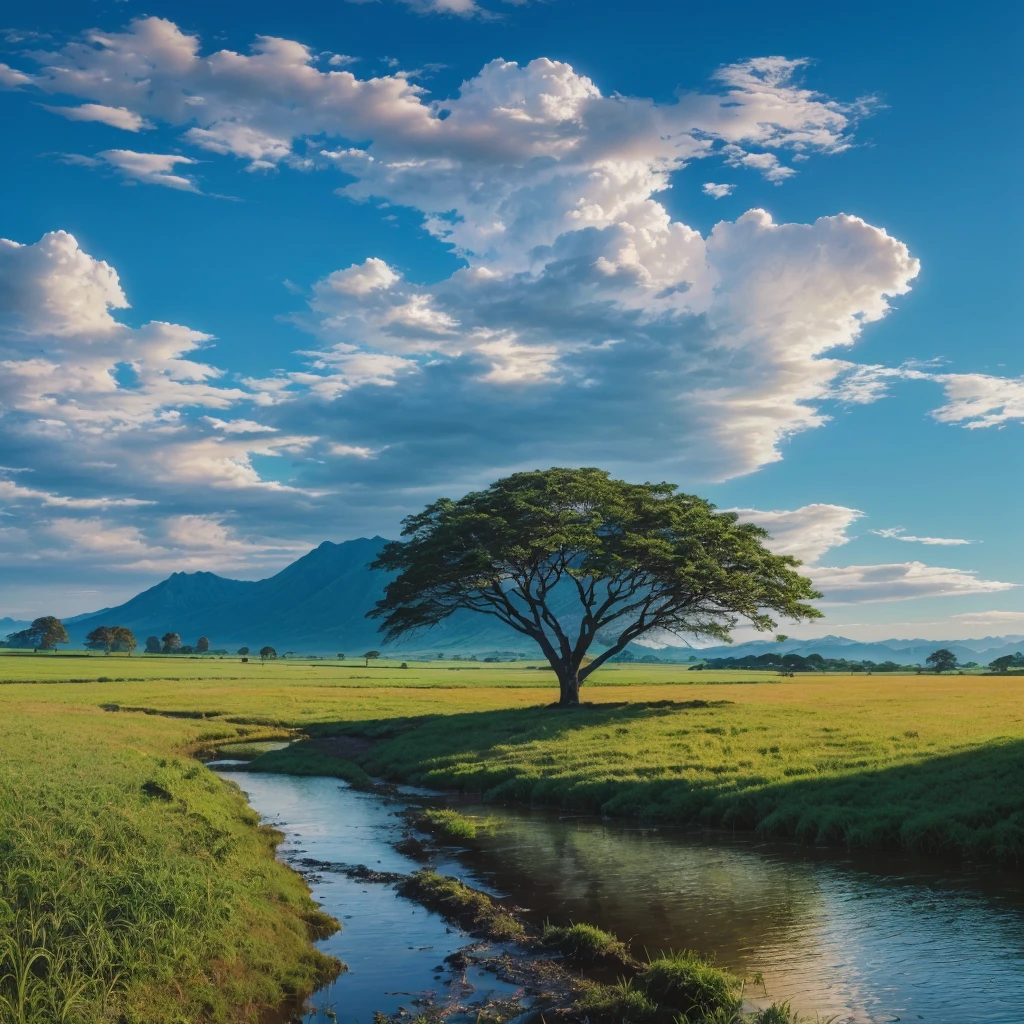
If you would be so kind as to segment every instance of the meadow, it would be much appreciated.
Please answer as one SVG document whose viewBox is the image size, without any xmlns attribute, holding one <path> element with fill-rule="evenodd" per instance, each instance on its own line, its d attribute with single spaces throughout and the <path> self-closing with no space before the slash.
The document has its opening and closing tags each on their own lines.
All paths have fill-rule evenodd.
<svg viewBox="0 0 1024 1024">
<path fill-rule="evenodd" d="M 754 829 L 803 841 L 906 849 L 1019 863 L 1024 847 L 1024 682 L 1013 675 L 775 676 L 767 673 L 695 672 L 668 665 L 616 666 L 603 670 L 582 691 L 588 705 L 574 711 L 548 708 L 559 692 L 549 671 L 520 664 L 416 663 L 248 662 L 231 658 L 0 655 L 0 851 L 0 1022 L 253 1020 L 259 1007 L 306 988 L 332 967 L 309 946 L 308 937 L 324 928 L 299 878 L 273 861 L 274 834 L 258 825 L 239 795 L 192 756 L 227 743 L 299 737 L 302 743 L 258 758 L 251 767 L 323 770 L 346 778 L 365 773 L 476 793 L 659 821 Z"/>
</svg>

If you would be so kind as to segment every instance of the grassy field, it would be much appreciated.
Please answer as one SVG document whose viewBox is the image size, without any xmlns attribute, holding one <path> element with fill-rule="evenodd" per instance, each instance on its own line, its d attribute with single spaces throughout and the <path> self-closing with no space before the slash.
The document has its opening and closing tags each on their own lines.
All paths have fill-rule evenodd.
<svg viewBox="0 0 1024 1024">
<path fill-rule="evenodd" d="M 5 726 L 0 757 L 0 1022 L 243 1020 L 251 1010 L 309 982 L 324 965 L 307 944 L 312 907 L 300 880 L 272 861 L 273 838 L 258 829 L 237 794 L 189 756 L 202 747 L 292 735 L 312 736 L 306 747 L 265 755 L 287 765 L 289 757 L 351 777 L 353 759 L 369 773 L 511 798 L 666 821 L 730 825 L 816 841 L 972 854 L 1014 863 L 1024 854 L 1024 681 L 1014 676 L 811 676 L 788 679 L 758 673 L 692 673 L 674 666 L 621 666 L 603 671 L 583 692 L 592 705 L 571 712 L 545 707 L 558 696 L 551 673 L 518 665 L 386 664 L 270 663 L 207 659 L 0 655 L 0 712 Z M 374 742 L 336 741 L 342 735 Z"/>
</svg>

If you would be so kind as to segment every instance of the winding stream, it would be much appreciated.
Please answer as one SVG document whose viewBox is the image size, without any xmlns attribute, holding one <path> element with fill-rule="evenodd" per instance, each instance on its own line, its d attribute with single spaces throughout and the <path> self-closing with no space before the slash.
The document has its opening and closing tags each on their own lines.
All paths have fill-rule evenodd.
<svg viewBox="0 0 1024 1024">
<path fill-rule="evenodd" d="M 591 922 L 630 940 L 635 951 L 695 948 L 744 976 L 762 971 L 769 999 L 789 1001 L 803 1013 L 853 1022 L 922 1021 L 931 1024 L 1017 1024 L 1024 1019 L 1024 898 L 1019 877 L 924 868 L 908 860 L 850 857 L 669 829 L 507 807 L 460 805 L 460 811 L 496 818 L 496 828 L 471 851 L 456 852 L 436 864 L 438 870 L 493 892 L 508 894 L 538 920 Z M 311 882 L 314 898 L 343 922 L 344 930 L 319 945 L 348 964 L 351 971 L 313 997 L 307 1022 L 371 1024 L 374 1009 L 389 1013 L 445 983 L 435 967 L 469 940 L 430 913 L 396 896 L 390 888 L 327 872 Z M 332 779 L 221 772 L 247 792 L 252 807 L 287 835 L 280 852 L 283 859 L 364 864 L 375 870 L 409 872 L 423 866 L 396 852 L 390 844 L 402 834 L 394 805 Z M 513 992 L 513 988 L 478 970 L 467 978 L 479 994 Z"/>
</svg>

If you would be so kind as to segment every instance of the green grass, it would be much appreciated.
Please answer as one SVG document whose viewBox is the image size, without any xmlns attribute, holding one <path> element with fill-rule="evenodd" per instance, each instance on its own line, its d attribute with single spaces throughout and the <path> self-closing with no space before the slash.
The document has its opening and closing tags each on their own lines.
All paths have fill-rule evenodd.
<svg viewBox="0 0 1024 1024">
<path fill-rule="evenodd" d="M 262 753 L 244 766 L 239 766 L 242 770 L 260 773 L 275 773 L 302 776 L 321 776 L 339 778 L 359 788 L 369 788 L 373 783 L 364 770 L 349 761 L 329 756 L 298 744 Z"/>
<path fill-rule="evenodd" d="M 566 926 L 554 926 L 549 923 L 545 925 L 541 937 L 542 944 L 557 950 L 568 959 L 578 964 L 602 967 L 629 968 L 635 967 L 636 963 L 624 943 L 608 932 L 589 924 L 579 923 Z"/>
<path fill-rule="evenodd" d="M 338 964 L 311 948 L 309 940 L 338 926 L 314 906 L 301 879 L 273 859 L 279 835 L 262 827 L 239 793 L 189 757 L 174 756 L 171 749 L 195 740 L 203 727 L 158 719 L 33 712 L 4 708 L 4 739 L 0 749 L 0 1020 L 5 1024 L 118 1021 L 127 1024 L 255 1020 L 258 1011 L 336 971 Z"/>
<path fill-rule="evenodd" d="M 776 1024 L 776 1018 L 760 1012 L 751 1018 L 742 1013 L 742 981 L 694 952 L 664 953 L 640 967 L 633 975 L 613 985 L 585 984 L 579 1000 L 579 1009 L 596 1024 Z M 790 1024 L 790 1017 L 782 1017 L 779 1024 Z M 788 1007 L 771 1010 L 789 1014 Z"/>
<path fill-rule="evenodd" d="M 397 891 L 439 914 L 475 936 L 499 940 L 524 941 L 527 933 L 520 921 L 488 895 L 468 887 L 458 880 L 424 869 L 410 876 L 398 884 Z"/>
<path fill-rule="evenodd" d="M 493 826 L 490 820 L 467 816 L 451 809 L 427 808 L 415 817 L 415 825 L 422 830 L 453 840 L 464 840 L 475 839 L 483 831 L 487 831 Z"/>
<path fill-rule="evenodd" d="M 1016 676 L 779 677 L 749 673 L 691 673 L 673 666 L 623 666 L 601 671 L 583 694 L 594 705 L 569 712 L 547 708 L 558 694 L 550 673 L 517 665 L 363 665 L 140 657 L 15 656 L 0 655 L 0 709 L 4 726 L 0 755 L 0 995 L 24 1009 L 0 1008 L 0 1021 L 69 1022 L 244 1020 L 291 989 L 305 987 L 325 965 L 307 943 L 314 910 L 301 880 L 273 861 L 273 836 L 260 831 L 239 796 L 189 755 L 221 746 L 309 735 L 311 742 L 260 754 L 249 769 L 330 774 L 355 781 L 369 775 L 657 821 L 733 826 L 812 841 L 969 854 L 1018 863 L 1024 853 L 1024 686 Z M 364 737 L 341 761 L 324 737 Z"/>
<path fill-rule="evenodd" d="M 741 980 L 717 967 L 696 952 L 665 953 L 649 962 L 637 977 L 637 985 L 651 1001 L 661 1008 L 690 1019 L 700 1019 L 708 1017 L 719 1011 L 736 1012 L 740 1007 Z"/>
</svg>

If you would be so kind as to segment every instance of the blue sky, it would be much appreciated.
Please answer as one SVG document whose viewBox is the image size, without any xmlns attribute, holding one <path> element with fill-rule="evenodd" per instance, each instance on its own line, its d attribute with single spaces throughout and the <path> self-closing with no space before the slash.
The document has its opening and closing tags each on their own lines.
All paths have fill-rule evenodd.
<svg viewBox="0 0 1024 1024">
<path fill-rule="evenodd" d="M 438 0 L 322 4 L 42 3 L 7 14 L 0 74 L 4 135 L 0 269 L 0 615 L 69 614 L 117 602 L 177 569 L 265 576 L 321 540 L 397 531 L 400 517 L 440 494 L 457 494 L 515 468 L 596 463 L 631 479 L 668 479 L 769 526 L 779 547 L 801 554 L 826 597 L 823 631 L 862 637 L 1024 634 L 1018 472 L 1024 385 L 1020 343 L 1020 84 L 1012 72 L 1021 40 L 1020 14 L 1004 2 L 946 11 L 931 5 L 731 5 L 729 12 L 665 2 Z"/>
</svg>

